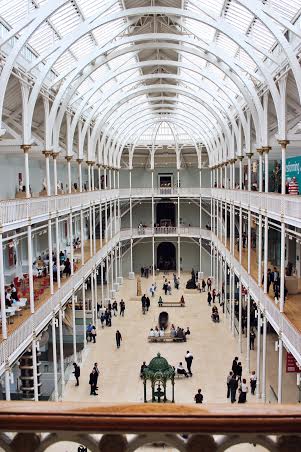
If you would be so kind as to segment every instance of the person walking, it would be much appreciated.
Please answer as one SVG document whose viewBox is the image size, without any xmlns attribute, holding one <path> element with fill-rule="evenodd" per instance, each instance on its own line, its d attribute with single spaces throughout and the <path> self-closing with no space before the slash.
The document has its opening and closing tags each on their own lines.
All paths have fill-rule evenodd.
<svg viewBox="0 0 301 452">
<path fill-rule="evenodd" d="M 96 392 L 96 385 L 97 379 L 96 372 L 95 368 L 93 368 L 90 374 L 89 382 L 90 386 L 90 395 L 99 395 Z"/>
<path fill-rule="evenodd" d="M 201 389 L 198 389 L 198 391 L 196 395 L 194 397 L 195 403 L 202 404 L 203 400 L 203 395 L 201 393 Z"/>
<path fill-rule="evenodd" d="M 207 300 L 209 306 L 211 306 L 212 296 L 210 291 L 208 291 Z"/>
<path fill-rule="evenodd" d="M 104 328 L 105 316 L 103 312 L 102 312 L 100 317 L 101 327 Z"/>
<path fill-rule="evenodd" d="M 227 377 L 227 398 L 230 398 L 230 384 L 229 386 L 230 380 L 231 380 L 233 375 L 233 371 L 230 371 L 228 376 Z"/>
<path fill-rule="evenodd" d="M 76 381 L 76 382 L 75 386 L 79 386 L 80 369 L 80 368 L 75 362 L 73 363 L 74 369 L 73 374 L 74 374 Z"/>
<path fill-rule="evenodd" d="M 203 278 L 202 283 L 202 292 L 205 292 L 206 290 L 206 282 Z"/>
<path fill-rule="evenodd" d="M 210 277 L 209 279 L 208 277 L 207 282 L 207 286 L 209 292 L 211 289 L 212 282 Z"/>
<path fill-rule="evenodd" d="M 191 369 L 193 358 L 193 356 L 188 350 L 185 356 L 185 359 L 187 367 L 188 372 L 191 377 L 192 375 Z"/>
<path fill-rule="evenodd" d="M 242 382 L 239 389 L 240 394 L 239 395 L 238 403 L 246 403 L 246 398 L 248 391 L 248 387 L 246 383 L 246 379 L 244 378 L 242 381 Z"/>
<path fill-rule="evenodd" d="M 116 342 L 117 348 L 120 348 L 121 343 L 122 339 L 121 333 L 120 333 L 118 329 L 116 332 Z"/>
<path fill-rule="evenodd" d="M 255 371 L 252 371 L 252 373 L 250 377 L 250 381 L 251 393 L 252 395 L 256 395 L 255 394 L 257 383 L 257 377 Z"/>
<path fill-rule="evenodd" d="M 231 403 L 235 403 L 236 399 L 236 393 L 238 386 L 238 382 L 236 377 L 233 373 L 231 380 L 229 381 L 230 393 L 231 399 Z"/>
</svg>

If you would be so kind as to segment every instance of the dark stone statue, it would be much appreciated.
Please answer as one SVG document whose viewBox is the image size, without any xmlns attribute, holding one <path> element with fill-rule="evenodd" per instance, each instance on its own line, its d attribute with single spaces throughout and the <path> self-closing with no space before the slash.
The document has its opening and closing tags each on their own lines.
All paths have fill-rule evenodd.
<svg viewBox="0 0 301 452">
<path fill-rule="evenodd" d="M 196 289 L 197 285 L 196 287 L 196 278 L 194 269 L 192 269 L 191 275 L 191 279 L 189 280 L 188 281 L 186 285 L 186 289 Z"/>
</svg>

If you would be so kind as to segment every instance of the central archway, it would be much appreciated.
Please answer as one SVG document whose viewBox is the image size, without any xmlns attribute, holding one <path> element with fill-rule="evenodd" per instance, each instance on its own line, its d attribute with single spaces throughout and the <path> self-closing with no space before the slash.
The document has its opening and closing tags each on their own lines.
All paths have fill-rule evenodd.
<svg viewBox="0 0 301 452">
<path fill-rule="evenodd" d="M 169 270 L 176 270 L 176 248 L 174 244 L 170 242 L 163 242 L 158 245 L 157 252 L 157 268 L 164 271 Z"/>
</svg>

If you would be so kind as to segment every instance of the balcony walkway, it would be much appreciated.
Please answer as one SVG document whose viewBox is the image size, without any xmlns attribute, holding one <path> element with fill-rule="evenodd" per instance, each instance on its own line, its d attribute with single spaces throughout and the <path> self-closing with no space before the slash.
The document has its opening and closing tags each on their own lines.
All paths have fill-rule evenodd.
<svg viewBox="0 0 301 452">
<path fill-rule="evenodd" d="M 43 277 L 41 278 L 37 278 L 34 282 L 34 290 L 36 293 L 40 289 L 42 282 L 46 280 L 48 281 L 48 285 L 44 287 L 43 293 L 41 295 L 35 296 L 35 311 L 41 307 L 51 296 L 49 284 L 49 277 Z M 12 334 L 15 330 L 19 328 L 22 323 L 29 318 L 31 314 L 30 310 L 29 301 L 29 297 L 28 295 L 27 308 L 21 310 L 17 315 L 13 317 L 13 323 L 8 323 L 7 326 L 8 335 Z M 81 266 L 81 252 L 80 248 L 75 250 L 74 251 L 74 258 L 76 262 L 74 269 L 74 276 Z M 84 244 L 84 249 L 85 263 L 90 259 L 90 240 L 86 240 Z M 64 274 L 61 278 L 61 288 L 68 281 L 68 277 Z M 100 240 L 96 240 L 96 252 L 100 250 Z M 58 286 L 57 282 L 54 282 L 54 293 L 58 290 Z M 3 341 L 2 332 L 1 330 L 0 339 L 0 343 Z M 105 240 L 103 240 L 103 246 L 106 244 Z"/>
<path fill-rule="evenodd" d="M 301 294 L 288 294 L 285 302 L 284 309 L 284 314 L 289 320 L 298 332 L 301 333 Z M 251 248 L 251 275 L 257 283 L 258 277 L 258 260 L 257 249 Z M 247 247 L 242 249 L 242 265 L 247 272 L 248 266 L 248 251 Z M 273 288 L 271 284 L 269 292 L 269 297 L 273 302 L 280 310 L 279 303 L 276 304 L 273 295 Z M 239 252 L 235 244 L 235 257 L 239 262 Z M 228 239 L 227 244 L 227 249 L 230 250 L 230 242 Z M 274 269 L 271 264 L 269 268 Z M 262 277 L 264 273 L 262 270 Z"/>
</svg>

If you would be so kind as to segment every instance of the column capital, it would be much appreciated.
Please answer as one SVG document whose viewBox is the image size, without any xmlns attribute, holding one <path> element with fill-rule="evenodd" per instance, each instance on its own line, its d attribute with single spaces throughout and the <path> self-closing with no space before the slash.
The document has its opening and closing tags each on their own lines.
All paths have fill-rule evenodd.
<svg viewBox="0 0 301 452">
<path fill-rule="evenodd" d="M 233 158 L 228 161 L 232 164 L 236 162 L 236 160 L 237 159 Z"/>
<path fill-rule="evenodd" d="M 23 144 L 19 147 L 25 152 L 23 153 L 28 153 L 30 151 L 31 147 L 32 146 L 27 144 Z"/>
<path fill-rule="evenodd" d="M 253 153 L 251 152 L 247 152 L 246 155 L 249 159 L 251 159 L 253 155 Z"/>
<path fill-rule="evenodd" d="M 76 161 L 79 165 L 80 164 L 83 162 L 83 159 L 81 158 L 77 158 Z"/>
<path fill-rule="evenodd" d="M 262 146 L 262 148 L 263 152 L 268 153 L 269 153 L 269 151 L 273 148 L 270 146 Z"/>
<path fill-rule="evenodd" d="M 258 153 L 259 155 L 260 153 L 261 157 L 264 152 L 264 148 L 257 148 L 256 150 Z"/>
<path fill-rule="evenodd" d="M 54 152 L 53 150 L 52 154 L 51 154 L 53 159 L 55 159 L 59 156 L 60 152 L 61 151 Z"/>
<path fill-rule="evenodd" d="M 68 161 L 66 162 L 70 162 L 73 158 L 73 156 L 67 155 L 66 157 L 65 155 L 65 159 Z"/>
<path fill-rule="evenodd" d="M 53 152 L 50 150 L 45 150 L 43 151 L 42 152 L 42 153 L 46 158 L 52 156 Z"/>
<path fill-rule="evenodd" d="M 244 159 L 244 156 L 242 155 L 238 155 L 237 158 L 240 162 L 241 161 Z"/>
<path fill-rule="evenodd" d="M 289 140 L 285 140 L 286 139 L 282 140 L 278 140 L 278 144 L 282 145 L 281 146 L 281 147 L 286 148 L 289 143 L 290 145 L 290 141 Z"/>
<path fill-rule="evenodd" d="M 101 169 L 102 168 L 102 164 L 100 163 L 98 163 L 96 164 L 97 168 Z"/>
<path fill-rule="evenodd" d="M 86 161 L 87 165 L 91 165 L 91 167 L 94 163 L 94 161 L 90 160 L 88 160 Z"/>
</svg>

